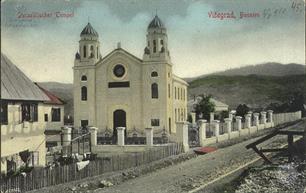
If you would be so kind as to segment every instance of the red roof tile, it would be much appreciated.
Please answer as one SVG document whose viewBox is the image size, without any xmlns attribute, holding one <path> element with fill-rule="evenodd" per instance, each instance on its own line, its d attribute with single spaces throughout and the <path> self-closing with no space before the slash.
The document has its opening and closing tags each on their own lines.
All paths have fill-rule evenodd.
<svg viewBox="0 0 306 193">
<path fill-rule="evenodd" d="M 39 85 L 36 83 L 35 83 L 48 97 L 51 100 L 47 101 L 44 101 L 45 104 L 50 104 L 61 105 L 65 104 L 65 102 L 57 96 L 49 91 L 43 88 Z"/>
</svg>

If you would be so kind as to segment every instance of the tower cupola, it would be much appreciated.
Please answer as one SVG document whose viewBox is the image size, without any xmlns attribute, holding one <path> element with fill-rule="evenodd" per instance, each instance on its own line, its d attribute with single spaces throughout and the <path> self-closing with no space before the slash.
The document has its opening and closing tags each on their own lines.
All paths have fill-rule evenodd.
<svg viewBox="0 0 306 193">
<path fill-rule="evenodd" d="M 147 28 L 147 36 L 146 34 L 147 40 L 147 45 L 144 50 L 143 60 L 147 60 L 155 61 L 164 60 L 170 60 L 170 55 L 168 49 L 168 41 L 166 28 L 162 21 L 161 20 L 156 14 L 153 19 L 149 24 Z"/>
<path fill-rule="evenodd" d="M 100 51 L 100 47 L 99 36 L 97 32 L 92 26 L 89 22 L 88 23 L 83 29 L 80 34 L 79 49 L 78 54 L 76 54 L 75 61 L 76 61 L 75 65 L 92 65 L 96 63 L 101 57 Z"/>
</svg>

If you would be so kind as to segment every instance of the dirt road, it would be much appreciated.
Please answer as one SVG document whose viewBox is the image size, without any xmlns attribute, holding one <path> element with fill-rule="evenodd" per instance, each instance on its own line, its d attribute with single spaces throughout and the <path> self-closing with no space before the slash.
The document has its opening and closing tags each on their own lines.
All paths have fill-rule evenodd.
<svg viewBox="0 0 306 193">
<path fill-rule="evenodd" d="M 209 182 L 218 177 L 233 170 L 234 170 L 258 157 L 252 150 L 247 150 L 245 146 L 259 138 L 255 138 L 250 140 L 231 146 L 220 149 L 210 154 L 199 156 L 195 158 L 179 164 L 139 177 L 111 187 L 96 190 L 93 192 L 104 193 L 139 193 L 137 192 L 146 193 L 170 193 L 174 192 L 179 193 L 184 192 L 188 192 L 204 184 Z M 277 147 L 286 142 L 286 136 L 277 136 L 269 141 L 269 144 L 265 143 L 259 147 L 271 148 Z M 305 120 L 289 129 L 302 130 L 305 128 L 306 124 Z"/>
</svg>

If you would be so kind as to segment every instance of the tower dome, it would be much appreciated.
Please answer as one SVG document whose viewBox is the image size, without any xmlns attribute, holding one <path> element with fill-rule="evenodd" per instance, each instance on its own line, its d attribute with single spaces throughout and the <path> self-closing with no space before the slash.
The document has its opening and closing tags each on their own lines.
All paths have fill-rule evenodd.
<svg viewBox="0 0 306 193">
<path fill-rule="evenodd" d="M 156 15 L 150 23 L 148 27 L 148 29 L 153 28 L 165 28 L 164 24 L 163 23 L 160 18 Z"/>
<path fill-rule="evenodd" d="M 96 31 L 91 25 L 89 22 L 82 31 L 80 35 L 82 36 L 83 35 L 92 35 L 98 37 L 98 33 Z"/>
</svg>

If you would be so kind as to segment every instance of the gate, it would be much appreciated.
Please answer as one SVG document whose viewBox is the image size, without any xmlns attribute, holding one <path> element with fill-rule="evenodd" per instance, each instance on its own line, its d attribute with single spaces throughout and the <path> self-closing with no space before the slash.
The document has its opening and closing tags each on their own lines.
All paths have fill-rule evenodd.
<svg viewBox="0 0 306 193">
<path fill-rule="evenodd" d="M 199 135 L 199 126 L 197 124 L 193 124 L 189 123 L 188 126 L 188 142 L 190 147 L 196 147 L 200 146 Z"/>
</svg>

